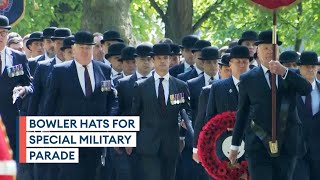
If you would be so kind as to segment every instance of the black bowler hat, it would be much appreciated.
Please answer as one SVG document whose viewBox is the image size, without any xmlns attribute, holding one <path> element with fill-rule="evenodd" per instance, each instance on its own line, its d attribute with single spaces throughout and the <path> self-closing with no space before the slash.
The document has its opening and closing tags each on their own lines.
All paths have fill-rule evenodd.
<svg viewBox="0 0 320 180">
<path fill-rule="evenodd" d="M 220 59 L 219 54 L 219 49 L 215 47 L 206 47 L 202 49 L 201 52 L 201 57 L 197 58 L 200 60 L 215 60 Z"/>
<path fill-rule="evenodd" d="M 301 53 L 299 61 L 296 63 L 299 65 L 320 65 L 320 62 L 318 61 L 318 57 L 317 53 L 316 53 L 312 51 L 306 51 Z"/>
<path fill-rule="evenodd" d="M 172 50 L 172 55 L 179 55 L 177 56 L 181 55 L 180 49 L 179 45 L 174 44 L 170 44 L 171 52 Z"/>
<path fill-rule="evenodd" d="M 135 48 L 131 46 L 128 46 L 124 48 L 121 50 L 121 57 L 120 59 L 124 61 L 129 60 L 135 60 L 135 54 L 136 50 Z"/>
<path fill-rule="evenodd" d="M 58 39 L 63 39 L 72 35 L 71 30 L 68 28 L 57 28 L 56 30 L 55 28 L 54 35 L 52 38 L 53 40 Z"/>
<path fill-rule="evenodd" d="M 136 52 L 135 56 L 138 57 L 146 57 L 150 56 L 150 54 L 152 51 L 152 46 L 148 44 L 140 44 L 142 45 L 138 45 L 136 48 Z"/>
<path fill-rule="evenodd" d="M 95 44 L 94 41 L 94 37 L 92 33 L 87 31 L 80 31 L 75 34 L 73 42 L 76 44 L 90 45 L 94 45 Z"/>
<path fill-rule="evenodd" d="M 246 32 L 242 33 L 241 37 L 238 42 L 238 45 L 242 45 L 240 44 L 244 41 L 257 41 L 258 37 L 258 35 L 255 31 L 247 30 L 249 31 L 244 31 Z"/>
<path fill-rule="evenodd" d="M 155 44 L 153 47 L 152 52 L 149 54 L 152 56 L 156 56 L 167 55 L 171 56 L 172 55 L 170 45 L 168 44 L 162 43 L 158 43 L 160 44 Z"/>
<path fill-rule="evenodd" d="M 231 50 L 231 51 L 229 59 L 231 60 L 233 58 L 246 58 L 250 60 L 251 59 L 250 55 L 249 50 L 246 46 L 241 46 L 240 45 L 233 47 Z"/>
<path fill-rule="evenodd" d="M 127 46 L 123 43 L 120 42 L 118 43 L 113 44 L 108 47 L 108 52 L 105 56 L 106 60 L 107 59 L 112 56 L 116 56 L 121 55 L 122 48 L 123 49 Z"/>
<path fill-rule="evenodd" d="M 205 40 L 198 40 L 194 45 L 192 49 L 192 53 L 196 52 L 197 51 L 201 51 L 203 48 L 211 46 L 211 43 L 209 41 Z"/>
<path fill-rule="evenodd" d="M 72 48 L 70 47 L 74 44 L 75 38 L 74 36 L 68 36 L 70 37 L 66 37 L 63 41 L 63 45 L 60 49 L 63 51 L 68 48 Z"/>
<path fill-rule="evenodd" d="M 54 31 L 58 28 L 54 27 L 48 27 L 44 29 L 43 32 L 43 36 L 42 34 L 41 38 L 46 39 L 51 39 L 54 35 Z"/>
<path fill-rule="evenodd" d="M 42 32 L 38 31 L 36 32 L 34 32 L 30 34 L 29 38 L 26 43 L 27 48 L 30 50 L 28 46 L 33 42 L 36 41 L 42 41 L 41 35 L 42 37 Z"/>
<path fill-rule="evenodd" d="M 109 31 L 105 31 L 103 34 L 103 39 L 101 40 L 101 44 L 102 44 L 106 41 L 112 41 L 125 42 L 121 39 L 120 34 L 120 33 L 116 31 L 110 30 Z"/>
<path fill-rule="evenodd" d="M 299 60 L 299 56 L 297 52 L 293 51 L 286 51 L 282 53 L 281 54 L 279 57 L 280 64 L 281 63 L 286 63 L 297 62 Z"/>
<path fill-rule="evenodd" d="M 180 48 L 190 48 L 190 50 L 199 39 L 197 36 L 193 35 L 186 35 L 188 36 L 184 36 L 182 40 L 182 45 L 180 45 Z"/>
<path fill-rule="evenodd" d="M 225 66 L 229 66 L 229 62 L 230 58 L 228 57 L 230 57 L 230 53 L 227 53 L 223 55 L 221 59 L 218 63 L 220 65 Z"/>
<path fill-rule="evenodd" d="M 0 15 L 0 28 L 6 29 L 9 30 L 11 29 L 11 26 L 9 25 L 9 21 L 7 17 L 2 15 Z"/>
<path fill-rule="evenodd" d="M 264 44 L 272 44 L 272 32 L 271 30 L 268 30 L 260 32 L 259 37 L 258 35 L 258 39 L 255 43 L 255 45 Z M 278 33 L 277 35 L 277 45 L 281 46 L 282 45 L 282 41 L 279 41 L 278 37 Z"/>
</svg>

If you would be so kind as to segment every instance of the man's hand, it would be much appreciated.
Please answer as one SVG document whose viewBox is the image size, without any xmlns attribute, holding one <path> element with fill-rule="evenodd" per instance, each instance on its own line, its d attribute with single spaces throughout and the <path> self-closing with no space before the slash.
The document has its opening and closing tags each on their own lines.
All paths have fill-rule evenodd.
<svg viewBox="0 0 320 180">
<path fill-rule="evenodd" d="M 270 72 L 274 74 L 281 75 L 283 77 L 285 75 L 286 71 L 287 70 L 285 66 L 284 66 L 278 61 L 271 60 L 269 63 L 269 68 Z"/>
<path fill-rule="evenodd" d="M 198 163 L 200 162 L 199 157 L 197 153 L 193 153 L 192 157 L 195 162 Z"/>
<path fill-rule="evenodd" d="M 15 94 L 19 97 L 23 97 L 22 98 L 26 95 L 26 88 L 22 86 L 18 86 L 14 88 L 13 91 L 13 97 Z"/>
<path fill-rule="evenodd" d="M 229 155 L 229 157 L 228 157 L 232 166 L 233 165 L 235 164 L 237 159 L 238 151 L 234 150 L 230 150 Z"/>
<path fill-rule="evenodd" d="M 129 155 L 133 154 L 132 153 L 133 147 L 125 147 L 126 153 Z"/>
</svg>

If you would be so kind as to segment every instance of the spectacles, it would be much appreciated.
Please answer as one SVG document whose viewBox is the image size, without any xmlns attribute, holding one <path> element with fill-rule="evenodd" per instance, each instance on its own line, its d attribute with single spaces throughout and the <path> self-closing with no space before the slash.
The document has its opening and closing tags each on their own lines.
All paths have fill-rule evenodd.
<svg viewBox="0 0 320 180">
<path fill-rule="evenodd" d="M 9 31 L 0 31 L 0 35 L 3 37 L 7 36 L 8 32 Z"/>
</svg>

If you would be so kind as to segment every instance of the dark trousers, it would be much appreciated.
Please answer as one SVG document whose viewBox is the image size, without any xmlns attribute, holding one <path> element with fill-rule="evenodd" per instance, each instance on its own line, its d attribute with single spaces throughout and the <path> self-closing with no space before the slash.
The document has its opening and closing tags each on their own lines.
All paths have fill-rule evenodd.
<svg viewBox="0 0 320 180">
<path fill-rule="evenodd" d="M 110 148 L 110 151 L 111 161 L 114 173 L 114 180 L 137 180 L 139 179 L 138 175 L 139 173 L 138 172 L 139 170 L 137 165 L 138 161 L 137 159 L 137 155 L 134 150 L 131 155 L 128 155 L 125 150 L 124 148 L 120 148 L 120 153 L 115 150 L 114 148 Z"/>
<path fill-rule="evenodd" d="M 278 157 L 270 157 L 270 156 L 266 150 L 267 149 L 261 149 L 260 151 L 252 152 L 247 152 L 247 158 L 249 169 L 250 179 L 253 180 L 292 180 L 293 173 L 295 165 L 296 165 L 297 157 L 288 155 L 282 154 Z"/>
<path fill-rule="evenodd" d="M 307 180 L 316 180 L 320 179 L 320 160 L 315 160 L 308 155 L 310 154 L 307 154 L 303 157 L 298 159 L 297 162 L 294 173 L 293 180 L 302 180 L 300 179 Z"/>
<path fill-rule="evenodd" d="M 34 180 L 55 180 L 58 173 L 58 164 L 50 163 L 37 163 L 35 164 L 34 165 Z"/>
<path fill-rule="evenodd" d="M 32 163 L 20 163 L 16 162 L 17 164 L 17 174 L 16 179 L 19 180 L 34 180 L 34 164 Z"/>
<path fill-rule="evenodd" d="M 210 178 L 209 177 L 202 166 L 200 165 L 202 164 L 197 164 L 192 158 L 192 148 L 188 147 L 185 147 L 178 159 L 177 168 L 176 180 L 207 180 Z"/>
</svg>

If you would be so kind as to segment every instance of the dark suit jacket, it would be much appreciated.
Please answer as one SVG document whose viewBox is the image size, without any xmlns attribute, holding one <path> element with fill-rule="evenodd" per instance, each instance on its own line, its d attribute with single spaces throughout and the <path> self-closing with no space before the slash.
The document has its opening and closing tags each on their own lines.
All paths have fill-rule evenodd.
<svg viewBox="0 0 320 180">
<path fill-rule="evenodd" d="M 123 78 L 124 76 L 122 72 L 120 75 L 117 75 L 113 77 L 112 78 L 113 83 L 115 87 L 117 87 L 119 83 L 119 80 Z"/>
<path fill-rule="evenodd" d="M 177 78 L 185 82 L 186 82 L 191 79 L 198 77 L 198 74 L 195 68 L 191 70 L 184 73 L 178 75 Z"/>
<path fill-rule="evenodd" d="M 91 96 L 87 97 L 84 94 L 79 81 L 75 61 L 69 61 L 54 66 L 51 76 L 48 88 L 48 94 L 46 100 L 45 115 L 62 115 L 69 116 L 67 115 L 90 116 L 99 116 L 112 115 L 112 108 L 114 101 L 114 94 L 112 91 L 108 92 L 101 92 L 101 81 L 110 80 L 110 75 L 111 71 L 110 67 L 100 62 L 92 61 L 94 73 L 95 81 L 95 87 L 94 91 Z"/>
<path fill-rule="evenodd" d="M 118 86 L 116 86 L 116 88 L 118 92 L 119 110 L 118 114 L 121 115 L 125 115 L 127 116 L 131 114 L 132 104 L 132 100 L 134 95 L 133 91 L 134 89 L 134 85 L 137 80 L 137 76 L 135 72 L 132 76 L 127 76 L 119 80 Z"/>
<path fill-rule="evenodd" d="M 197 114 L 198 108 L 198 101 L 200 93 L 202 89 L 205 85 L 205 80 L 204 75 L 201 75 L 197 77 L 189 80 L 187 82 L 189 88 L 190 96 L 190 104 L 192 111 L 192 115 L 193 125 L 194 127 L 195 119 Z"/>
<path fill-rule="evenodd" d="M 203 126 L 207 123 L 206 116 L 206 112 L 207 106 L 209 99 L 209 95 L 211 87 L 211 85 L 207 85 L 209 86 L 202 87 L 202 88 L 199 99 L 197 117 L 196 115 L 194 130 L 194 134 L 193 147 L 196 148 L 197 148 L 198 140 L 198 138 Z"/>
<path fill-rule="evenodd" d="M 29 59 L 28 63 L 29 65 L 31 77 L 32 75 L 33 77 L 38 64 L 38 62 L 43 61 L 45 60 L 45 56 L 43 53 L 43 55 L 33 58 Z"/>
<path fill-rule="evenodd" d="M 161 154 L 167 157 L 172 158 L 177 158 L 179 153 L 179 136 L 178 115 L 180 110 L 184 109 L 188 112 L 190 112 L 189 99 L 189 92 L 186 83 L 183 82 L 171 76 L 170 75 L 169 82 L 169 95 L 174 94 L 180 93 L 184 93 L 185 97 L 185 103 L 175 105 L 171 105 L 169 97 L 168 100 L 165 112 L 160 112 L 160 106 L 158 103 L 155 87 L 154 75 L 142 81 L 137 81 L 135 88 L 135 94 L 133 99 L 132 108 L 132 115 L 136 115 L 140 116 L 140 131 L 137 136 L 137 153 L 144 155 L 158 155 L 161 148 Z"/>
<path fill-rule="evenodd" d="M 27 91 L 27 96 L 33 92 L 33 87 L 31 82 L 30 75 L 27 58 L 23 53 L 14 50 L 6 47 L 6 54 L 12 57 L 12 65 L 22 64 L 23 68 L 24 74 L 19 76 L 11 77 L 8 76 L 7 67 L 5 68 L 3 72 L 0 76 L 0 113 L 4 123 L 10 142 L 11 147 L 15 153 L 16 149 L 16 135 L 17 131 L 16 124 L 16 120 L 17 116 L 19 116 L 17 104 L 13 104 L 13 98 L 12 100 L 13 91 L 14 87 L 19 86 L 25 86 Z"/>
<path fill-rule="evenodd" d="M 174 77 L 177 77 L 178 75 L 179 74 L 184 73 L 184 63 L 180 64 L 174 66 L 169 69 L 169 74 Z"/>
<path fill-rule="evenodd" d="M 314 160 L 320 160 L 320 153 L 319 155 L 320 149 L 320 144 L 316 142 L 320 139 L 320 110 L 311 117 L 305 113 L 305 104 L 302 99 L 298 94 L 297 99 L 297 107 L 299 116 L 303 124 L 304 136 L 306 143 L 307 149 L 310 157 Z M 320 82 L 316 81 L 316 85 L 318 89 L 318 93 L 320 93 Z M 311 100 L 315 100 L 317 99 L 313 99 Z M 320 100 L 319 102 L 318 102 L 320 105 Z"/>
<path fill-rule="evenodd" d="M 45 96 L 46 96 L 48 92 L 48 88 L 47 84 L 49 76 L 56 62 L 55 57 L 51 59 L 45 60 L 38 63 L 38 68 L 37 66 L 36 71 L 33 78 L 34 92 L 31 97 L 29 104 L 28 113 L 28 115 L 34 115 L 32 116 L 41 115 L 47 115 L 44 113 L 44 109 L 46 105 L 45 100 Z"/>
<path fill-rule="evenodd" d="M 239 85 L 240 90 L 239 95 L 239 102 L 235 125 L 234 128 L 232 142 L 233 145 L 240 145 L 244 132 L 245 134 L 245 149 L 248 154 L 253 153 L 265 153 L 266 149 L 259 138 L 255 134 L 249 126 L 250 121 L 252 120 L 270 135 L 271 133 L 271 105 L 272 107 L 271 98 L 271 92 L 264 74 L 262 67 L 258 67 L 242 75 L 240 79 L 241 83 Z M 290 70 L 289 69 L 287 76 L 284 80 L 280 77 L 278 77 L 277 99 L 276 105 L 277 129 L 280 128 L 279 121 L 279 114 L 281 107 L 282 98 L 286 98 L 289 102 L 289 108 L 287 118 L 286 128 L 283 134 L 278 130 L 277 135 L 279 140 L 279 136 L 283 136 L 282 143 L 280 142 L 279 147 L 281 154 L 286 154 L 294 156 L 300 154 L 305 148 L 303 144 L 302 130 L 302 126 L 296 110 L 296 93 L 297 93 L 303 96 L 309 94 L 312 90 L 310 83 L 299 75 Z"/>
<path fill-rule="evenodd" d="M 210 119 L 218 114 L 228 111 L 235 111 L 237 110 L 238 100 L 238 92 L 234 84 L 234 82 L 232 76 L 228 78 L 223 80 L 218 81 L 212 84 L 210 92 L 208 104 L 206 114 L 206 121 L 210 120 Z"/>
</svg>

